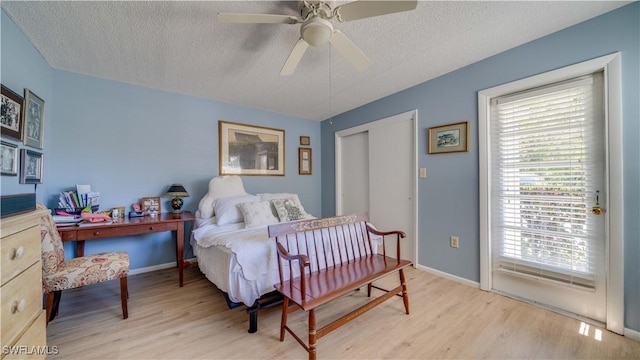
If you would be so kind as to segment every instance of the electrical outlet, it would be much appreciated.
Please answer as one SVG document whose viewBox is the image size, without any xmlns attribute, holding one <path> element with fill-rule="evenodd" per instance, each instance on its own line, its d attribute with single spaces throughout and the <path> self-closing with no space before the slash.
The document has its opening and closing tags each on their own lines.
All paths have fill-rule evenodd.
<svg viewBox="0 0 640 360">
<path fill-rule="evenodd" d="M 450 246 L 453 248 L 459 248 L 459 238 L 456 236 L 451 236 L 450 239 Z"/>
<path fill-rule="evenodd" d="M 419 177 L 422 178 L 426 178 L 427 174 L 426 173 L 426 168 L 420 168 L 419 171 Z"/>
</svg>

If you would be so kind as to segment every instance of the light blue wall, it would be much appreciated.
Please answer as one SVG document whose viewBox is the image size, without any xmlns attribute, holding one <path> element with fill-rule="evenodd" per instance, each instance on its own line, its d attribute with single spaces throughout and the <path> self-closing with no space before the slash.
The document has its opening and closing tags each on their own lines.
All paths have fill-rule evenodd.
<svg viewBox="0 0 640 360">
<path fill-rule="evenodd" d="M 269 192 L 297 192 L 305 208 L 311 214 L 320 215 L 321 211 L 321 172 L 318 165 L 311 176 L 298 176 L 298 153 L 299 135 L 311 136 L 311 147 L 316 149 L 311 162 L 320 165 L 320 122 L 309 120 L 116 82 L 74 73 L 51 69 L 10 19 L 2 11 L 2 83 L 12 73 L 10 86 L 19 92 L 24 87 L 31 88 L 46 101 L 45 158 L 45 182 L 37 187 L 37 199 L 51 208 L 56 207 L 59 191 L 74 189 L 75 184 L 91 184 L 93 190 L 101 192 L 101 209 L 129 205 L 145 196 L 161 196 L 172 182 L 181 182 L 192 196 L 185 199 L 184 209 L 195 212 L 201 197 L 207 192 L 209 179 L 218 175 L 218 120 L 258 125 L 285 130 L 285 156 L 286 176 L 261 176 L 243 177 L 246 190 L 252 193 Z M 175 245 L 169 232 L 144 236 L 86 242 L 86 253 L 121 250 L 129 252 L 133 269 L 167 263 L 175 260 Z M 3 176 L 2 195 L 33 191 L 33 186 L 5 184 Z M 185 257 L 193 256 L 190 245 L 186 244 Z M 65 243 L 65 252 L 73 254 L 71 243 Z M 163 209 L 168 209 L 168 199 L 163 199 Z"/>
<path fill-rule="evenodd" d="M 335 210 L 334 132 L 413 109 L 418 109 L 419 128 L 418 165 L 427 169 L 427 179 L 419 179 L 419 247 L 418 264 L 474 281 L 479 281 L 479 200 L 477 91 L 619 51 L 622 53 L 623 78 L 624 175 L 625 190 L 625 327 L 640 331 L 640 140 L 640 89 L 640 3 L 636 2 L 625 7 L 505 52 L 340 115 L 322 123 L 323 216 L 333 215 Z M 470 152 L 427 156 L 426 132 L 429 127 L 461 121 L 470 121 Z M 460 249 L 449 248 L 449 235 L 459 235 Z"/>
<path fill-rule="evenodd" d="M 53 111 L 53 71 L 45 60 L 4 12 L 2 10 L 0 18 L 0 41 L 1 45 L 0 58 L 0 82 L 21 96 L 24 96 L 24 88 L 27 88 L 45 101 L 45 127 L 43 135 L 45 151 L 52 142 L 50 134 L 52 124 L 48 121 Z M 34 193 L 34 185 L 19 184 L 19 176 L 1 176 L 0 181 L 1 194 Z M 38 185 L 37 200 L 41 201 L 47 197 L 47 189 L 42 185 Z M 42 150 L 26 147 L 18 140 L 4 136 L 1 140 L 19 145 L 19 148 L 26 148 L 37 151 Z M 45 183 L 50 176 L 50 171 L 46 165 L 49 159 L 45 152 L 43 178 Z"/>
</svg>

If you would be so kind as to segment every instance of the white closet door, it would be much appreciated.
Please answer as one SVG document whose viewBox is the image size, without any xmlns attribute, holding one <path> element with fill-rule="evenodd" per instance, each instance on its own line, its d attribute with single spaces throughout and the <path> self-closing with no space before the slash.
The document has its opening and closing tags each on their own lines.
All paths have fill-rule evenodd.
<svg viewBox="0 0 640 360">
<path fill-rule="evenodd" d="M 368 212 L 370 207 L 369 202 L 369 133 L 366 131 L 349 135 L 341 138 L 342 150 L 341 173 L 342 175 L 341 198 L 342 207 L 338 211 L 337 215 L 343 215 L 357 213 Z"/>
</svg>

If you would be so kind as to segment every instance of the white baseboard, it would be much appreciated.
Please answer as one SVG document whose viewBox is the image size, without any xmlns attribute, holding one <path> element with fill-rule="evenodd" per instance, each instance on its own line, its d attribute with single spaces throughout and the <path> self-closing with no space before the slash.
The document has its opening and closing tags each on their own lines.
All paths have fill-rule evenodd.
<svg viewBox="0 0 640 360">
<path fill-rule="evenodd" d="M 624 331 L 624 336 L 637 341 L 640 341 L 640 331 L 636 331 L 628 328 L 625 328 Z"/>
<path fill-rule="evenodd" d="M 442 277 L 451 280 L 458 282 L 471 287 L 479 288 L 480 286 L 479 282 L 472 281 L 464 278 L 460 277 L 428 267 L 419 264 L 415 266 L 417 269 L 425 271 Z"/>
<path fill-rule="evenodd" d="M 133 275 L 145 273 L 169 268 L 174 268 L 176 267 L 176 263 L 177 262 L 173 261 L 172 262 L 161 264 L 151 266 L 142 268 L 130 269 L 129 274 L 129 275 Z M 197 262 L 196 258 L 193 258 L 189 259 L 183 259 L 186 261 L 193 263 Z"/>
</svg>

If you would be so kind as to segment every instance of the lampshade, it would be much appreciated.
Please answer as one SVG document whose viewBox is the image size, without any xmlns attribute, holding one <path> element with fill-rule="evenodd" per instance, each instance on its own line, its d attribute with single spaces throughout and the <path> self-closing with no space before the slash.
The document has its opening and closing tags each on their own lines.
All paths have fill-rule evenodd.
<svg viewBox="0 0 640 360">
<path fill-rule="evenodd" d="M 164 197 L 171 197 L 169 198 L 178 197 L 188 197 L 190 196 L 182 184 L 174 183 L 169 188 L 164 195 Z"/>
</svg>

